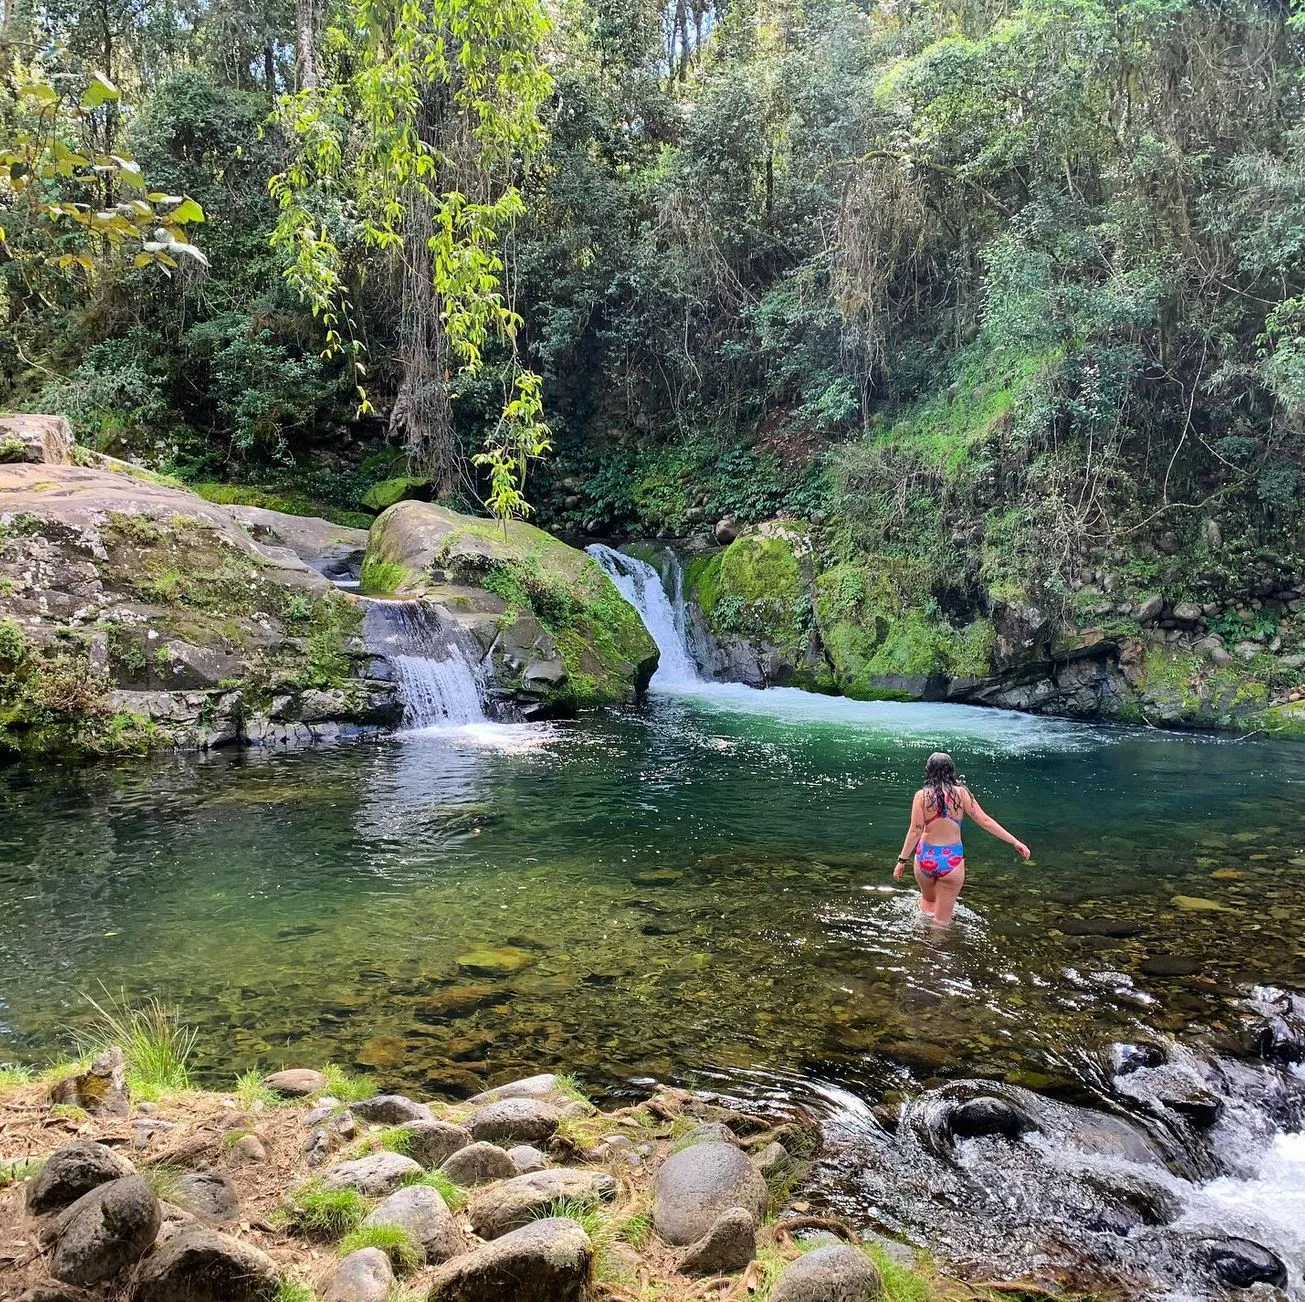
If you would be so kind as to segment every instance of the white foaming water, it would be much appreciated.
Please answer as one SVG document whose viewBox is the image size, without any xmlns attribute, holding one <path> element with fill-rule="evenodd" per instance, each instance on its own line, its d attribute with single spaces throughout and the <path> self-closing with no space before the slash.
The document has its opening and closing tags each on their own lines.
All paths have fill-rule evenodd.
<svg viewBox="0 0 1305 1302">
<path fill-rule="evenodd" d="M 475 649 L 460 628 L 443 618 L 436 607 L 424 602 L 369 600 L 364 630 L 370 650 L 387 658 L 397 678 L 404 707 L 404 724 L 411 730 L 486 723 Z"/>
<path fill-rule="evenodd" d="M 697 667 L 688 649 L 682 585 L 682 575 L 677 562 L 674 569 L 676 591 L 674 600 L 668 595 L 658 572 L 650 564 L 601 544 L 592 544 L 586 550 L 610 578 L 627 603 L 635 609 L 660 651 L 659 666 L 652 679 L 653 684 L 663 689 L 701 682 Z"/>
<path fill-rule="evenodd" d="M 1276 1134 L 1264 1154 L 1257 1173 L 1249 1179 L 1219 1178 L 1202 1186 L 1188 1216 L 1195 1221 L 1213 1221 L 1272 1247 L 1290 1264 L 1296 1263 L 1293 1273 L 1297 1292 L 1292 1296 L 1301 1296 L 1300 1264 L 1305 1262 L 1305 1132 Z M 1265 1235 L 1266 1222 L 1272 1225 L 1274 1236 Z"/>
<path fill-rule="evenodd" d="M 399 680 L 405 708 L 405 724 L 412 728 L 422 728 L 472 724 L 485 721 L 478 681 L 470 666 L 454 645 L 447 645 L 447 658 L 441 660 L 418 655 L 397 655 L 390 659 Z"/>
</svg>

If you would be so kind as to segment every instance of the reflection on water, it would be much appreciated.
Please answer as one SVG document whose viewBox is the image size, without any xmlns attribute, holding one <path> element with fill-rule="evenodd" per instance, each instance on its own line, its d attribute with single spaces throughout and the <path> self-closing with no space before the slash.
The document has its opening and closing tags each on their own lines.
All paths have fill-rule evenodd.
<svg viewBox="0 0 1305 1302">
<path fill-rule="evenodd" d="M 748 1091 L 877 1096 L 910 1082 L 978 1073 L 1072 1096 L 1093 1090 L 1100 1043 L 1147 1029 L 1197 1039 L 1222 1032 L 1231 1002 L 1252 981 L 1305 985 L 1304 818 L 1298 747 L 1113 731 L 957 706 L 865 705 L 792 693 L 715 689 L 655 699 L 642 710 L 532 730 L 489 725 L 283 756 L 173 757 L 127 767 L 4 770 L 0 864 L 0 1056 L 47 1056 L 86 1013 L 78 992 L 99 988 L 166 994 L 202 1029 L 203 1068 L 223 1078 L 248 1065 L 333 1059 L 376 1071 L 390 1085 L 463 1094 L 516 1070 L 565 1063 L 597 1086 L 643 1077 L 712 1080 Z M 952 749 L 987 808 L 1035 848 L 1031 865 L 971 828 L 965 903 L 950 933 L 933 932 L 889 875 L 924 758 L 939 745 Z"/>
</svg>

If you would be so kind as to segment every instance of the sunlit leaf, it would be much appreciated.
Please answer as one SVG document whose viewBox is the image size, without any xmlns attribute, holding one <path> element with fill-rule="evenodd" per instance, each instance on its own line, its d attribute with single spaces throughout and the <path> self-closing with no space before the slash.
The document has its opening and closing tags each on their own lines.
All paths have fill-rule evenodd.
<svg viewBox="0 0 1305 1302">
<path fill-rule="evenodd" d="M 86 109 L 94 109 L 109 101 L 116 101 L 120 94 L 116 87 L 103 75 L 95 73 L 81 101 L 81 108 Z"/>
</svg>

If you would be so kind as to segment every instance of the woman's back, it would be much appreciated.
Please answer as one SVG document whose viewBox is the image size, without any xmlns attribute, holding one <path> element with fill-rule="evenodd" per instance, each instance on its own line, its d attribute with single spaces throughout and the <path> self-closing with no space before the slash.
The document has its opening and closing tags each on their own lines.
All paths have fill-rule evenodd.
<svg viewBox="0 0 1305 1302">
<path fill-rule="evenodd" d="M 918 794 L 921 799 L 925 823 L 922 839 L 925 844 L 959 844 L 961 837 L 961 822 L 964 817 L 970 798 L 968 791 L 964 786 L 948 785 L 922 788 Z"/>
</svg>

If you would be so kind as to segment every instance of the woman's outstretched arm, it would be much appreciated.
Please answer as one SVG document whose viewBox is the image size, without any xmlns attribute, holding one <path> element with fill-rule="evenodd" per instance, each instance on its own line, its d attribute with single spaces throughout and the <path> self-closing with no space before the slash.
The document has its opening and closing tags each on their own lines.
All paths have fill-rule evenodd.
<svg viewBox="0 0 1305 1302">
<path fill-rule="evenodd" d="M 912 802 L 911 822 L 904 840 L 900 856 L 893 873 L 894 880 L 900 880 L 904 870 L 904 861 L 909 859 L 925 830 L 922 793 L 917 792 Z"/>
<path fill-rule="evenodd" d="M 1024 859 L 1029 859 L 1031 852 L 1028 847 L 983 810 L 971 793 L 967 793 L 969 806 L 967 812 L 976 824 L 997 838 L 1011 844 Z"/>
</svg>

